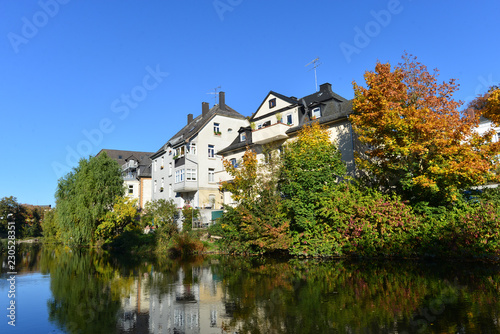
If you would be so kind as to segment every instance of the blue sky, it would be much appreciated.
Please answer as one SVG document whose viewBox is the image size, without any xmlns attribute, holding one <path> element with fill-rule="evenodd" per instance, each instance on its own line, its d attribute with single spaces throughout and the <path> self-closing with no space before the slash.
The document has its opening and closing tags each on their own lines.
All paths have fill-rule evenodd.
<svg viewBox="0 0 500 334">
<path fill-rule="evenodd" d="M 53 204 L 58 179 L 76 165 L 79 158 L 97 154 L 102 148 L 145 151 L 156 151 L 186 123 L 187 113 L 200 114 L 202 101 L 215 103 L 211 92 L 220 85 L 226 93 L 226 103 L 245 116 L 253 114 L 270 89 L 286 95 L 299 97 L 315 92 L 314 72 L 306 64 L 319 56 L 318 83 L 330 82 L 335 92 L 349 99 L 353 98 L 352 80 L 364 84 L 363 75 L 366 70 L 373 70 L 377 60 L 397 65 L 405 49 L 430 69 L 439 68 L 441 81 L 456 78 L 461 86 L 454 98 L 468 101 L 491 85 L 500 82 L 499 1 L 421 1 L 417 0 L 363 1 L 286 1 L 214 0 L 151 1 L 115 0 L 68 0 L 14 1 L 0 0 L 0 158 L 0 197 L 15 195 L 20 203 Z"/>
</svg>

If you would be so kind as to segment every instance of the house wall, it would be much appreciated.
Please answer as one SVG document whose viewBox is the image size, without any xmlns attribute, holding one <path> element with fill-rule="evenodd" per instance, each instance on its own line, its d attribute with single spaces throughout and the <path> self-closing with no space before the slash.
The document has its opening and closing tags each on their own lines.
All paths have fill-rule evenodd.
<svg viewBox="0 0 500 334">
<path fill-rule="evenodd" d="M 147 202 L 151 200 L 152 191 L 151 190 L 152 181 L 151 178 L 140 178 L 140 194 L 141 192 L 140 199 L 140 207 L 143 208 Z"/>
<path fill-rule="evenodd" d="M 238 130 L 249 125 L 247 119 L 238 119 L 215 114 L 207 123 L 192 139 L 190 143 L 192 142 L 196 144 L 196 154 L 189 153 L 185 154 L 184 163 L 176 168 L 174 159 L 173 147 L 167 147 L 165 153 L 153 160 L 152 173 L 152 184 L 151 195 L 152 199 L 173 199 L 178 208 L 183 207 L 189 197 L 190 203 L 193 207 L 200 207 L 208 203 L 208 198 L 209 194 L 216 194 L 216 206 L 219 207 L 223 202 L 218 191 L 220 178 L 216 175 L 223 170 L 222 157 L 216 154 L 218 151 L 226 147 L 239 135 Z M 196 169 L 197 173 L 197 181 L 186 181 L 186 169 Z M 175 183 L 175 172 L 184 168 L 184 184 Z M 208 145 L 214 145 L 215 155 L 213 158 L 208 156 Z M 218 123 L 221 134 L 219 135 L 214 134 L 214 123 Z M 214 169 L 214 180 L 209 182 L 209 169 Z M 164 181 L 164 191 L 160 192 L 162 177 Z M 172 173 L 170 174 L 169 163 L 173 164 Z M 172 185 L 172 193 L 169 195 L 169 185 Z M 161 169 L 162 156 L 165 168 Z M 154 183 L 156 181 L 156 190 Z"/>
</svg>

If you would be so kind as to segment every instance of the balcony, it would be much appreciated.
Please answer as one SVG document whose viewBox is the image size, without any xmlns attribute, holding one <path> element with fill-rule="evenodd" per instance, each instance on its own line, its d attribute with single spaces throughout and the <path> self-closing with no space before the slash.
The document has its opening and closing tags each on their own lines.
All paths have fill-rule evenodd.
<svg viewBox="0 0 500 334">
<path fill-rule="evenodd" d="M 258 144 L 263 144 L 279 140 L 288 139 L 286 132 L 291 126 L 283 123 L 277 123 L 252 131 L 252 139 L 253 143 Z"/>
<path fill-rule="evenodd" d="M 173 191 L 176 192 L 193 192 L 198 190 L 198 182 L 196 181 L 181 181 L 183 182 L 174 183 L 173 187 Z"/>
<path fill-rule="evenodd" d="M 134 160 L 131 160 L 122 165 L 122 170 L 124 170 L 136 168 L 138 167 L 138 162 Z"/>
</svg>

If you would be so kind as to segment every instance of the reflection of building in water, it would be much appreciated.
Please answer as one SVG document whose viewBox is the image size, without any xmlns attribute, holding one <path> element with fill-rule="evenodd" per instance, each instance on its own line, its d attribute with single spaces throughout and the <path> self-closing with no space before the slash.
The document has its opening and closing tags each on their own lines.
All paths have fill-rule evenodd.
<svg viewBox="0 0 500 334">
<path fill-rule="evenodd" d="M 121 299 L 122 310 L 118 320 L 118 326 L 122 332 L 131 333 L 129 332 L 148 333 L 149 307 L 150 303 L 149 286 L 149 279 L 148 274 L 144 274 L 140 277 L 135 277 L 133 283 L 130 288 L 124 291 L 126 296 Z"/>
<path fill-rule="evenodd" d="M 222 322 L 230 320 L 225 317 L 225 308 L 223 302 L 223 296 L 221 284 L 215 280 L 212 272 L 210 268 L 199 268 L 192 268 L 192 272 L 187 273 L 182 270 L 178 272 L 179 278 L 178 283 L 173 286 L 170 292 L 162 294 L 151 293 L 150 302 L 150 312 L 149 331 L 152 333 L 181 333 L 185 334 L 196 333 L 204 334 L 221 333 Z M 192 277 L 185 277 L 189 275 Z"/>
</svg>

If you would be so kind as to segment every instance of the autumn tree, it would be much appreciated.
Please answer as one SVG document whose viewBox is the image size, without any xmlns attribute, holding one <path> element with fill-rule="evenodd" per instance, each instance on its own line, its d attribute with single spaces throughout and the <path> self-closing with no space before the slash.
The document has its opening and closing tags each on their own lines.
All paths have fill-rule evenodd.
<svg viewBox="0 0 500 334">
<path fill-rule="evenodd" d="M 478 96 L 468 105 L 468 109 L 471 109 L 490 120 L 498 126 L 500 126 L 500 86 L 491 86 L 486 93 Z"/>
<path fill-rule="evenodd" d="M 462 117 L 458 109 L 461 104 L 451 98 L 459 86 L 453 78 L 449 82 L 437 83 L 438 70 L 430 73 L 425 66 L 416 61 L 416 57 L 404 54 L 404 61 L 392 69 L 390 64 L 377 63 L 374 71 L 367 71 L 364 76 L 367 88 L 363 87 L 354 82 L 355 97 L 353 103 L 354 114 L 350 118 L 361 143 L 365 144 L 366 150 L 357 155 L 356 161 L 360 171 L 367 173 L 371 183 L 386 191 L 394 192 L 403 195 L 406 199 L 431 201 L 435 203 L 449 202 L 457 199 L 461 190 L 497 179 L 493 171 L 498 162 L 496 158 L 499 151 L 499 144 L 490 143 L 492 139 L 491 132 L 480 136 L 472 130 L 478 125 L 479 117 Z"/>
<path fill-rule="evenodd" d="M 263 162 L 259 162 L 256 153 L 248 147 L 241 160 L 235 166 L 225 159 L 223 163 L 226 170 L 233 179 L 221 183 L 220 190 L 232 192 L 233 200 L 238 204 L 234 207 L 227 207 L 219 224 L 221 228 L 219 232 L 223 235 L 223 247 L 232 252 L 255 253 L 261 253 L 287 249 L 290 243 L 289 226 L 278 189 L 278 184 L 280 160 L 276 147 L 265 147 L 264 152 L 266 157 Z"/>
</svg>

